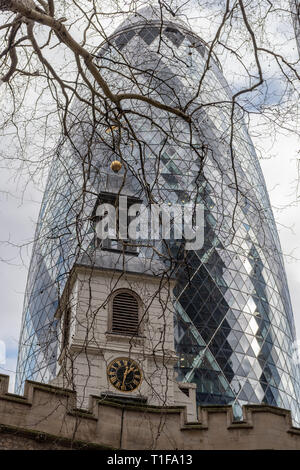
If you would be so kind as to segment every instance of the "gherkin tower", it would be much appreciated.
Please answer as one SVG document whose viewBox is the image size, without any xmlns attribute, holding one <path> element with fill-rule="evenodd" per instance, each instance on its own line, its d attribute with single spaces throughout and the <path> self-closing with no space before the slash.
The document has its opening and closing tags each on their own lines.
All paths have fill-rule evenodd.
<svg viewBox="0 0 300 470">
<path fill-rule="evenodd" d="M 146 200 L 145 187 L 150 188 L 155 201 L 176 204 L 196 200 L 205 206 L 205 228 L 204 245 L 199 251 L 187 251 L 185 261 L 189 269 L 179 270 L 177 285 L 174 294 L 175 322 L 175 343 L 178 359 L 176 370 L 178 380 L 196 383 L 198 404 L 233 404 L 236 415 L 240 416 L 242 404 L 264 403 L 292 410 L 294 421 L 299 422 L 299 379 L 297 366 L 292 359 L 292 346 L 295 339 L 294 321 L 279 240 L 262 172 L 251 140 L 239 109 L 232 110 L 232 95 L 217 58 L 211 55 L 205 42 L 192 31 L 185 22 L 165 10 L 159 11 L 150 6 L 131 16 L 99 47 L 97 61 L 104 77 L 114 93 L 141 93 L 146 99 L 142 101 L 131 97 L 124 105 L 124 110 L 131 110 L 129 127 L 122 117 L 122 133 L 104 111 L 97 117 L 97 125 L 83 103 L 78 103 L 75 121 L 72 126 L 74 146 L 62 141 L 53 160 L 40 212 L 25 297 L 18 363 L 16 389 L 21 391 L 25 378 L 47 382 L 55 376 L 56 345 L 54 314 L 70 269 L 81 252 L 92 250 L 95 236 L 90 216 L 96 203 L 97 195 L 106 187 L 110 164 L 121 152 L 133 190 L 139 199 Z M 148 102 L 147 97 L 193 115 L 193 124 Z"/>
</svg>

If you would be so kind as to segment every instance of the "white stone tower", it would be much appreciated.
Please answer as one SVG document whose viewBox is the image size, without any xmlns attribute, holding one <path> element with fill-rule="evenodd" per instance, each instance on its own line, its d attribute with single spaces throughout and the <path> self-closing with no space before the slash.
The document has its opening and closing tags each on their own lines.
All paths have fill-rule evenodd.
<svg viewBox="0 0 300 470">
<path fill-rule="evenodd" d="M 57 310 L 59 351 L 58 356 L 57 377 L 50 383 L 77 391 L 78 407 L 88 407 L 89 396 L 93 395 L 128 401 L 134 401 L 153 406 L 187 405 L 189 421 L 196 420 L 195 384 L 177 384 L 174 374 L 174 365 L 178 360 L 174 348 L 174 318 L 173 293 L 175 278 L 166 273 L 166 267 L 161 261 L 140 256 L 132 247 L 125 249 L 109 240 L 98 240 L 98 247 L 80 258 L 71 271 Z M 100 194 L 100 200 L 108 200 L 114 195 L 107 191 Z"/>
</svg>

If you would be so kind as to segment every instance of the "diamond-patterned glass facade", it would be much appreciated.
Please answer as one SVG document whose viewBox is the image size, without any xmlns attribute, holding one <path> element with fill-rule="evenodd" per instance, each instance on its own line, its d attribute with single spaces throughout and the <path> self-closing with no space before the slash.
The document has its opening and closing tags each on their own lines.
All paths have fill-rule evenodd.
<svg viewBox="0 0 300 470">
<path fill-rule="evenodd" d="M 193 125 L 177 116 L 138 100 L 131 99 L 127 107 L 133 110 L 130 115 L 130 133 L 123 122 L 124 131 L 109 131 L 107 120 L 98 118 L 96 137 L 90 140 L 87 122 L 92 119 L 83 105 L 79 106 L 73 141 L 81 148 L 80 157 L 69 146 L 62 144 L 53 162 L 40 213 L 26 292 L 18 366 L 17 392 L 26 378 L 47 381 L 55 375 L 56 349 L 54 314 L 59 297 L 70 269 L 82 249 L 89 249 L 95 237 L 89 219 L 97 195 L 105 183 L 108 166 L 118 155 L 113 143 L 117 136 L 138 198 L 146 198 L 137 180 L 145 177 L 157 202 L 181 203 L 194 200 L 205 205 L 205 230 L 204 245 L 201 250 L 187 252 L 186 267 L 179 270 L 179 278 L 175 293 L 175 344 L 179 359 L 176 369 L 178 380 L 197 383 L 197 399 L 200 404 L 233 404 L 237 417 L 241 412 L 241 405 L 248 403 L 266 403 L 292 410 L 295 422 L 299 422 L 299 370 L 292 360 L 295 331 L 292 311 L 279 241 L 263 177 L 255 151 L 238 106 L 232 114 L 231 94 L 217 60 L 211 56 L 208 64 L 208 48 L 184 23 L 167 17 L 162 25 L 154 10 L 149 8 L 128 19 L 99 50 L 99 67 L 114 93 L 140 92 L 165 104 L 193 112 Z M 94 157 L 87 161 L 82 156 L 89 145 Z M 82 176 L 88 167 L 89 178 Z"/>
</svg>

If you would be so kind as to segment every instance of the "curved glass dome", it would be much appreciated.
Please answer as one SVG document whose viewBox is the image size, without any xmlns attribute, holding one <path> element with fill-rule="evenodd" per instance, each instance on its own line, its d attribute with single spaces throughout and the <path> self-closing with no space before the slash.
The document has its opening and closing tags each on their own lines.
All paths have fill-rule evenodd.
<svg viewBox="0 0 300 470">
<path fill-rule="evenodd" d="M 299 391 L 298 370 L 291 357 L 295 331 L 291 305 L 278 236 L 264 180 L 256 154 L 239 108 L 232 111 L 231 93 L 216 58 L 210 56 L 205 42 L 191 31 L 187 25 L 169 13 L 149 7 L 129 17 L 99 49 L 98 61 L 102 74 L 114 93 L 138 93 L 143 95 L 143 101 L 132 97 L 122 101 L 121 125 L 115 126 L 116 110 L 105 108 L 99 98 L 98 106 L 102 111 L 95 120 L 86 106 L 79 103 L 72 129 L 74 146 L 63 142 L 53 162 L 40 213 L 25 299 L 18 366 L 17 391 L 21 389 L 25 378 L 48 381 L 55 375 L 56 347 L 54 313 L 70 268 L 83 250 L 89 251 L 93 245 L 94 232 L 89 220 L 99 192 L 106 187 L 109 163 L 117 158 L 122 158 L 129 175 L 131 187 L 136 196 L 149 203 L 146 187 L 156 202 L 183 203 L 195 201 L 205 205 L 205 240 L 202 250 L 187 252 L 185 267 L 179 270 L 175 298 L 175 344 L 179 359 L 176 368 L 178 381 L 196 382 L 198 404 L 233 404 L 237 415 L 241 414 L 241 405 L 248 403 L 264 403 L 291 409 L 296 422 L 300 422 L 298 405 Z M 183 111 L 193 116 L 192 123 L 158 106 L 150 105 L 148 98 Z"/>
</svg>

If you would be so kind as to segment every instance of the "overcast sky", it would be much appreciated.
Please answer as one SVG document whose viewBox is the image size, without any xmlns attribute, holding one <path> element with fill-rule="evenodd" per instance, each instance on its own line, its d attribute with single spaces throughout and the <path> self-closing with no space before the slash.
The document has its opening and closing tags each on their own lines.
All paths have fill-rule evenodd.
<svg viewBox="0 0 300 470">
<path fill-rule="evenodd" d="M 5 342 L 7 350 L 6 364 L 0 364 L 0 373 L 5 373 L 11 375 L 10 391 L 13 391 L 14 378 L 16 365 L 19 334 L 21 322 L 23 300 L 34 232 L 43 190 L 43 180 L 38 184 L 28 184 L 24 193 L 24 186 L 29 182 L 25 180 L 16 181 L 14 173 L 0 167 L 0 275 L 1 297 L 0 320 L 0 340 Z M 290 134 L 277 136 L 274 142 L 274 136 L 253 138 L 255 144 L 259 151 L 260 160 L 266 181 L 278 229 L 284 255 L 297 332 L 300 340 L 300 218 L 299 205 L 296 201 L 299 194 L 296 183 L 298 171 L 299 157 L 299 141 Z M 257 128 L 257 122 L 252 122 L 253 130 Z M 23 245 L 21 251 L 19 245 Z"/>
</svg>

